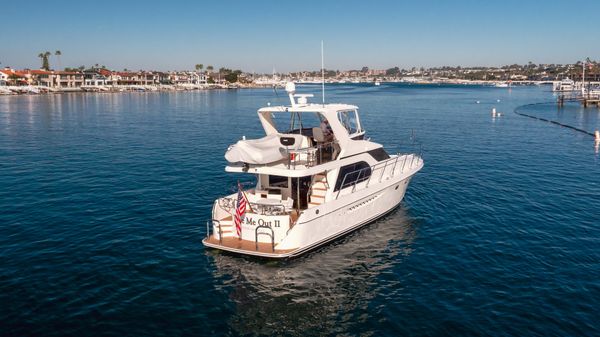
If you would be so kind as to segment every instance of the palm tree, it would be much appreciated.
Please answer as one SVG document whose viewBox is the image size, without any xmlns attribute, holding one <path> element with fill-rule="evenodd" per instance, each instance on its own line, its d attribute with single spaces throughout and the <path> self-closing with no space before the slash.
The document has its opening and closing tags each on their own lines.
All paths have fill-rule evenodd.
<svg viewBox="0 0 600 337">
<path fill-rule="evenodd" d="M 39 53 L 38 56 L 41 60 L 42 64 L 41 68 L 44 68 L 44 53 Z"/>
<path fill-rule="evenodd" d="M 214 67 L 212 65 L 208 65 L 207 68 L 208 71 L 211 72 L 213 71 Z"/>
<path fill-rule="evenodd" d="M 42 68 L 46 70 L 50 70 L 49 59 L 49 58 L 51 54 L 49 51 L 47 51 L 42 54 L 42 62 L 43 60 Z"/>
<path fill-rule="evenodd" d="M 54 54 L 57 58 L 58 67 L 59 71 L 61 68 L 60 55 L 61 57 L 62 53 L 60 50 L 56 50 Z"/>
<path fill-rule="evenodd" d="M 196 71 L 202 71 L 203 67 L 204 68 L 203 64 L 196 64 L 195 67 Z"/>
</svg>

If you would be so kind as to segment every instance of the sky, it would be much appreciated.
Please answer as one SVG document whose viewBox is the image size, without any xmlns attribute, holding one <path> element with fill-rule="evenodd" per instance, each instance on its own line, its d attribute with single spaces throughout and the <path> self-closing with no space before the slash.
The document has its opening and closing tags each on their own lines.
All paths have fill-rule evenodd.
<svg viewBox="0 0 600 337">
<path fill-rule="evenodd" d="M 461 0 L 451 1 L 433 0 L 407 1 L 364 0 L 330 1 L 326 0 L 278 1 L 255 0 L 249 1 L 138 1 L 134 0 L 74 1 L 9 1 L 2 1 L 2 15 L 0 29 L 0 67 L 37 68 L 42 64 L 37 56 L 40 52 L 61 50 L 60 60 L 52 55 L 50 61 L 52 68 L 104 65 L 110 69 L 191 70 L 198 63 L 259 73 L 284 72 L 321 69 L 320 43 L 324 41 L 325 68 L 336 70 L 360 69 L 364 66 L 374 69 L 444 66 L 489 66 L 519 63 L 572 63 L 587 58 L 600 59 L 600 0 L 541 1 L 516 0 L 480 1 Z"/>
</svg>

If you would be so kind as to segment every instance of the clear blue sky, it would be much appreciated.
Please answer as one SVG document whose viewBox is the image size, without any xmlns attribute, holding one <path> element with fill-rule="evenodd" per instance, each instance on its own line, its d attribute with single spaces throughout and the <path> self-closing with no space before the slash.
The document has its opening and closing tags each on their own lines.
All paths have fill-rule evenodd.
<svg viewBox="0 0 600 337">
<path fill-rule="evenodd" d="M 454 65 L 500 65 L 514 63 L 568 63 L 586 58 L 600 59 L 600 1 L 552 1 L 503 0 L 493 1 L 380 1 L 374 0 L 352 1 L 260 1 L 127 1 L 39 1 L 12 0 L 3 2 L 0 35 L 0 61 L 3 66 L 38 68 L 40 64 L 37 54 L 42 51 L 62 50 L 61 67 L 99 64 L 114 69 L 152 69 L 161 70 L 192 69 L 196 63 L 270 73 L 274 67 L 278 71 L 315 70 L 320 69 L 320 41 L 325 40 L 325 66 L 329 69 L 353 69 L 365 66 L 372 68 Z M 50 61 L 53 67 L 57 66 L 54 56 Z"/>
</svg>

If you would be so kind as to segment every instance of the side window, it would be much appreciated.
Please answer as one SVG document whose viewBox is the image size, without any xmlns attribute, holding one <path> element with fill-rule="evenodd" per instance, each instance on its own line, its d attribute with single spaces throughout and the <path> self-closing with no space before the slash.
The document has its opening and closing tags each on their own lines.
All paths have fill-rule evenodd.
<svg viewBox="0 0 600 337">
<path fill-rule="evenodd" d="M 344 188 L 366 180 L 370 177 L 371 173 L 371 169 L 369 165 L 365 162 L 360 162 L 352 164 L 341 167 L 339 172 L 334 191 L 337 191 Z"/>
<path fill-rule="evenodd" d="M 270 112 L 269 114 L 269 118 L 271 122 L 271 123 L 276 130 L 281 133 L 287 133 L 290 129 L 290 122 L 291 114 L 289 113 L 281 112 L 273 113 L 275 112 Z"/>
<path fill-rule="evenodd" d="M 269 186 L 274 187 L 278 187 L 287 188 L 288 186 L 288 177 L 282 176 L 270 175 L 269 178 Z"/>
</svg>

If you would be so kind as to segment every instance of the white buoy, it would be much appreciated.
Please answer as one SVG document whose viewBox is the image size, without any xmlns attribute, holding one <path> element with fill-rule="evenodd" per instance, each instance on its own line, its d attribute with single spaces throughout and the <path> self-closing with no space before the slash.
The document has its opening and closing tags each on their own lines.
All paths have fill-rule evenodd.
<svg viewBox="0 0 600 337">
<path fill-rule="evenodd" d="M 495 107 L 493 108 L 492 109 L 491 113 L 493 117 L 496 117 L 497 112 L 496 114 L 496 108 Z"/>
<path fill-rule="evenodd" d="M 500 102 L 500 99 L 497 99 L 497 102 Z"/>
<path fill-rule="evenodd" d="M 480 103 L 479 99 L 477 102 L 476 100 L 476 104 L 480 104 Z"/>
<path fill-rule="evenodd" d="M 596 130 L 595 133 L 595 142 L 600 143 L 600 131 Z"/>
</svg>

